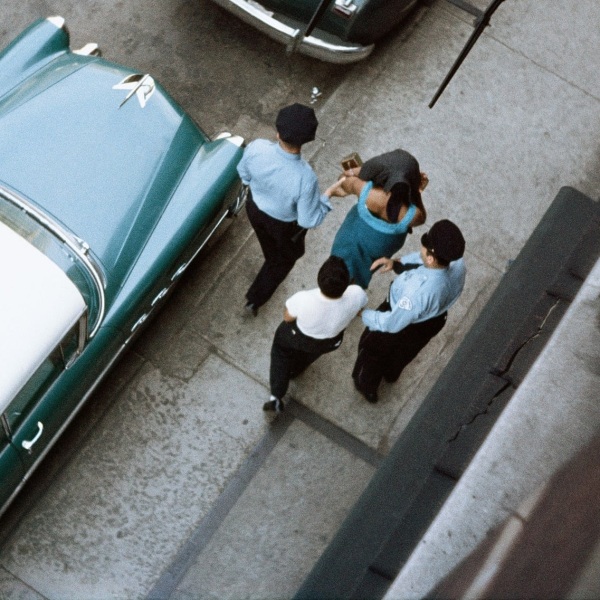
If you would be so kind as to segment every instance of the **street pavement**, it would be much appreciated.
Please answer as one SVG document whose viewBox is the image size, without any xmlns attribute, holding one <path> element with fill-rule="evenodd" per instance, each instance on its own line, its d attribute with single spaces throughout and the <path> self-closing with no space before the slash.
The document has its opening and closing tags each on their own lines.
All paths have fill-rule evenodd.
<svg viewBox="0 0 600 600">
<path fill-rule="evenodd" d="M 99 598 L 248 599 L 292 597 L 426 395 L 561 186 L 571 186 L 596 199 L 599 194 L 600 64 L 600 10 L 595 0 L 542 2 L 506 1 L 434 108 L 426 106 L 472 30 L 472 17 L 442 0 L 420 8 L 411 23 L 385 42 L 330 95 L 315 105 L 320 122 L 317 140 L 305 148 L 324 188 L 339 175 L 339 158 L 355 150 L 365 159 L 400 146 L 414 154 L 431 181 L 423 197 L 428 213 L 427 224 L 408 239 L 403 252 L 416 251 L 421 232 L 443 217 L 459 224 L 466 238 L 467 286 L 441 334 L 432 341 L 395 384 L 382 387 L 379 404 L 367 404 L 353 388 L 350 373 L 361 328 L 359 320 L 350 326 L 341 349 L 321 359 L 292 384 L 286 413 L 273 421 L 260 410 L 268 395 L 269 348 L 287 297 L 300 289 L 315 287 L 318 267 L 328 255 L 333 237 L 354 199 L 334 199 L 335 208 L 320 228 L 307 234 L 307 253 L 256 319 L 243 314 L 244 293 L 261 263 L 260 249 L 244 214 L 235 220 L 187 274 L 165 308 L 91 401 L 101 416 L 94 427 L 84 432 L 76 452 L 0 547 L 0 596 L 20 598 Z M 275 133 L 246 114 L 231 129 L 249 139 Z M 391 277 L 377 274 L 369 290 L 370 307 L 382 301 Z"/>
</svg>

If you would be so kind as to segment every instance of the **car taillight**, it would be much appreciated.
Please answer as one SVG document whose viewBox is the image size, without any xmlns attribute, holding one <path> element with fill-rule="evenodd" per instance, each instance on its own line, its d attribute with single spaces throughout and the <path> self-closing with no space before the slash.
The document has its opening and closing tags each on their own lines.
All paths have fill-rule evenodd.
<svg viewBox="0 0 600 600">
<path fill-rule="evenodd" d="M 356 13 L 357 7 L 353 0 L 335 0 L 334 5 L 331 10 L 335 13 L 341 16 L 348 18 L 352 17 Z"/>
</svg>

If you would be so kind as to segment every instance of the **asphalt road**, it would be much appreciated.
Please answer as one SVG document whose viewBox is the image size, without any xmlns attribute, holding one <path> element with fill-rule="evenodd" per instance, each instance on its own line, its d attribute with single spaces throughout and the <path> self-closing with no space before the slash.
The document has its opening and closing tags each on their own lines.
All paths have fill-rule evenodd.
<svg viewBox="0 0 600 600">
<path fill-rule="evenodd" d="M 22 2 L 4 2 L 0 8 L 0 46 L 4 46 L 35 19 L 57 14 L 65 18 L 71 34 L 72 48 L 78 48 L 91 41 L 99 43 L 105 58 L 153 75 L 209 134 L 225 128 L 246 136 L 253 135 L 253 127 L 271 124 L 278 109 L 290 101 L 310 102 L 312 87 L 319 87 L 323 94 L 321 100 L 326 99 L 353 68 L 320 63 L 297 55 L 287 57 L 284 48 L 235 19 L 208 0 L 181 0 L 133 2 L 110 0 L 78 2 L 74 0 L 26 0 Z"/>
</svg>

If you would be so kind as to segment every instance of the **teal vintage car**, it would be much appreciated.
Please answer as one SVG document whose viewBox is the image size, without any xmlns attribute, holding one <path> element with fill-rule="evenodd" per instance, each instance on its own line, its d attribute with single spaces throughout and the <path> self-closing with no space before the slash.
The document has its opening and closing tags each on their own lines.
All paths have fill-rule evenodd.
<svg viewBox="0 0 600 600">
<path fill-rule="evenodd" d="M 328 62 L 343 64 L 355 62 L 366 58 L 373 50 L 375 43 L 406 19 L 417 4 L 419 0 L 212 0 L 217 4 L 275 40 L 286 45 L 289 51 L 295 51 Z"/>
<path fill-rule="evenodd" d="M 69 48 L 69 35 L 62 17 L 52 17 L 33 24 L 0 53 L 0 338 L 0 508 L 2 512 L 83 403 L 168 294 L 192 260 L 226 217 L 237 214 L 244 202 L 236 167 L 243 153 L 243 139 L 225 132 L 211 140 L 151 77 L 100 58 L 96 44 L 73 51 Z"/>
</svg>

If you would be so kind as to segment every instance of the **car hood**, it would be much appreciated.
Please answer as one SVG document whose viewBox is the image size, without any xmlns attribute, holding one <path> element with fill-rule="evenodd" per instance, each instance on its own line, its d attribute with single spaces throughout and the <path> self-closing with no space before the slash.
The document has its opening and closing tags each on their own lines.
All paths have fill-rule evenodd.
<svg viewBox="0 0 600 600">
<path fill-rule="evenodd" d="M 188 165 L 206 138 L 158 84 L 144 107 L 135 93 L 123 104 L 130 88 L 115 88 L 131 71 L 101 59 L 68 53 L 57 58 L 0 100 L 0 130 L 4 147 L 0 155 L 0 179 L 35 203 L 87 243 L 110 276 L 124 277 L 152 231 Z"/>
</svg>

